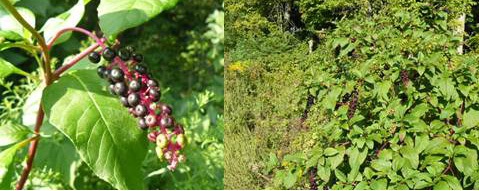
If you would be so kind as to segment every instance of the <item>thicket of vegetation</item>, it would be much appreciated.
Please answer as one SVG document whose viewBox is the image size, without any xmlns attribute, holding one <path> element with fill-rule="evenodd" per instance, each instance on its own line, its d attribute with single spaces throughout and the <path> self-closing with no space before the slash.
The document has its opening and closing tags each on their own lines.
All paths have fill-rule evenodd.
<svg viewBox="0 0 479 191">
<path fill-rule="evenodd" d="M 366 0 L 354 1 L 341 0 L 327 1 L 301 0 L 237 1 L 227 0 L 225 4 L 226 26 L 225 111 L 226 128 L 225 135 L 225 188 L 246 189 L 272 188 L 301 189 L 479 189 L 479 170 L 477 152 L 479 148 L 479 128 L 478 40 L 477 31 L 478 15 L 473 14 L 477 7 L 474 1 L 397 0 L 387 1 Z"/>
</svg>

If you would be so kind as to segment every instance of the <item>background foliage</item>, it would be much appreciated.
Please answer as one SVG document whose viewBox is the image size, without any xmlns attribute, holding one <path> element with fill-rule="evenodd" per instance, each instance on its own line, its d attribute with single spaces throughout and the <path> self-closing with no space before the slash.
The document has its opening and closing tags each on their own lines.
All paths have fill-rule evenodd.
<svg viewBox="0 0 479 191">
<path fill-rule="evenodd" d="M 202 1 L 190 1 L 186 0 L 162 6 L 167 10 L 156 16 L 157 12 L 149 12 L 145 17 L 133 19 L 138 23 L 121 23 L 117 26 L 112 24 L 104 32 L 115 35 L 124 29 L 118 27 L 122 24 L 129 29 L 117 35 L 122 44 L 133 46 L 145 56 L 145 61 L 154 77 L 159 80 L 164 93 L 162 100 L 172 105 L 175 110 L 175 117 L 186 127 L 190 145 L 186 149 L 187 163 L 181 164 L 175 172 L 166 171 L 166 164 L 159 162 L 153 148 L 150 148 L 142 165 L 144 181 L 150 189 L 223 189 L 223 180 L 223 46 L 224 42 L 222 2 L 214 0 Z M 12 144 L 26 138 L 35 122 L 35 115 L 41 95 L 40 79 L 35 59 L 19 49 L 1 49 L 0 56 L 14 66 L 28 73 L 26 77 L 16 74 L 7 77 L 1 76 L 0 99 L 0 131 L 18 135 L 1 137 L 0 149 L 3 155 L 1 165 L 15 164 L 11 166 L 0 166 L 9 170 L 9 174 L 0 176 L 0 188 L 12 188 L 22 170 L 27 148 L 21 142 L 17 143 L 20 152 L 7 152 L 8 148 L 13 148 Z M 68 139 L 46 120 L 42 128 L 42 136 L 36 156 L 34 169 L 27 183 L 27 189 L 114 189 L 111 185 L 94 175 L 89 166 L 80 160 L 72 143 Z M 103 21 L 122 15 L 111 15 L 106 7 L 118 1 L 104 1 L 97 11 L 100 1 L 91 1 L 21 0 L 16 2 L 15 6 L 30 10 L 34 14 L 36 30 L 48 22 L 66 25 L 77 22 L 79 27 L 100 32 L 98 12 Z M 85 35 L 75 33 L 52 50 L 53 63 L 57 68 L 67 59 L 92 43 Z M 13 40 L 11 35 L 2 33 L 0 40 L 3 46 Z M 57 17 L 64 20 L 46 21 L 52 17 L 70 10 L 75 12 Z M 86 68 L 89 61 L 83 60 L 76 69 Z M 85 3 L 84 13 L 79 15 L 80 8 L 81 2 Z M 129 17 L 141 17 L 141 15 L 133 15 Z M 73 16 L 84 16 L 79 18 L 71 18 Z M 74 5 L 77 9 L 71 10 Z"/>
<path fill-rule="evenodd" d="M 226 148 L 225 188 L 234 189 L 259 189 L 264 188 L 291 189 L 478 189 L 479 181 L 477 154 L 479 147 L 478 142 L 477 61 L 476 31 L 477 23 L 476 6 L 474 1 L 427 1 L 394 0 L 389 2 L 371 0 L 359 1 L 315 1 L 311 0 L 283 1 L 228 1 L 226 3 L 227 39 L 225 88 Z M 458 18 L 463 14 L 467 15 L 464 33 L 455 32 L 460 24 Z M 457 48 L 463 44 L 463 54 L 458 53 Z M 307 44 L 317 42 L 317 49 Z"/>
</svg>

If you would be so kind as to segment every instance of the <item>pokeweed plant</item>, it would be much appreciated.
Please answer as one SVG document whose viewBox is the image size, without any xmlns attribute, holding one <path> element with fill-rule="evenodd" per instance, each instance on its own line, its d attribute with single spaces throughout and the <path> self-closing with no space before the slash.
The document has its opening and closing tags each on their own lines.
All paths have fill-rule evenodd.
<svg viewBox="0 0 479 191">
<path fill-rule="evenodd" d="M 313 144 L 304 145 L 304 150 L 279 157 L 272 152 L 267 163 L 268 171 L 273 174 L 272 186 L 282 188 L 339 189 L 442 189 L 479 189 L 479 168 L 478 161 L 479 139 L 479 88 L 477 67 L 478 59 L 476 50 L 468 49 L 464 52 L 459 47 L 463 47 L 463 33 L 455 31 L 460 23 L 457 18 L 470 12 L 472 1 L 412 1 L 394 0 L 387 3 L 380 1 L 369 1 L 370 5 L 364 7 L 356 6 L 349 16 L 338 21 L 333 29 L 323 39 L 318 49 L 308 60 L 315 65 L 308 66 L 305 83 L 311 95 L 317 95 L 304 124 L 311 129 Z"/>
<path fill-rule="evenodd" d="M 161 102 L 161 90 L 157 81 L 152 78 L 147 69 L 142 63 L 143 57 L 130 46 L 120 47 L 120 42 L 114 39 L 120 32 L 139 25 L 163 11 L 176 5 L 178 0 L 157 1 L 153 0 L 133 1 L 135 0 L 119 1 L 111 0 L 101 1 L 98 8 L 99 24 L 104 35 L 100 37 L 85 29 L 75 27 L 84 14 L 84 7 L 90 0 L 81 0 L 68 11 L 47 20 L 41 30 L 35 30 L 35 17 L 28 9 L 14 6 L 15 1 L 1 0 L 0 17 L 2 21 L 0 25 L 0 50 L 15 48 L 22 49 L 35 58 L 41 70 L 42 84 L 35 91 L 38 95 L 37 112 L 33 132 L 25 126 L 11 122 L 2 123 L 0 137 L 0 146 L 10 146 L 0 153 L 0 188 L 9 190 L 13 180 L 15 156 L 22 148 L 30 144 L 23 171 L 16 183 L 16 189 L 23 189 L 34 164 L 37 149 L 43 134 L 42 127 L 52 125 L 70 139 L 80 157 L 93 171 L 97 176 L 119 189 L 145 189 L 143 174 L 141 168 L 148 149 L 148 140 L 156 144 L 156 152 L 159 159 L 167 161 L 169 170 L 174 170 L 178 163 L 185 160 L 185 155 L 181 153 L 186 143 L 183 127 L 174 120 L 171 107 Z M 66 41 L 72 32 L 82 33 L 94 40 L 93 44 L 56 69 L 52 65 L 51 52 L 55 45 Z M 32 77 L 32 75 L 16 67 L 0 57 L 0 77 L 2 81 L 12 73 Z M 92 65 L 100 65 L 94 68 L 76 65 L 87 56 Z M 108 90 L 117 97 L 109 95 Z"/>
</svg>

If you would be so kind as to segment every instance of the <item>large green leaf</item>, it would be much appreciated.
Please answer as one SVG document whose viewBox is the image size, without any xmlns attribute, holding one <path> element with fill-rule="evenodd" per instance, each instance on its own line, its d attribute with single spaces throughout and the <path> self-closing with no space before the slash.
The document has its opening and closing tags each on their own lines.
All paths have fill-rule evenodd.
<svg viewBox="0 0 479 191">
<path fill-rule="evenodd" d="M 85 9 L 84 6 L 89 0 L 87 1 L 82 0 L 78 0 L 77 4 L 75 4 L 72 8 L 65 12 L 55 17 L 48 19 L 42 28 L 44 38 L 48 43 L 54 37 L 57 32 L 65 28 L 71 27 L 75 27 L 80 21 L 84 14 Z M 71 32 L 64 33 L 64 34 L 54 42 L 56 44 L 66 41 L 71 36 Z"/>
<path fill-rule="evenodd" d="M 477 126 L 479 123 L 479 111 L 473 110 L 475 109 L 470 109 L 470 110 L 466 112 L 463 116 L 463 126 L 466 128 L 471 128 Z"/>
<path fill-rule="evenodd" d="M 10 187 L 12 176 L 13 178 L 14 172 L 13 163 L 12 163 L 18 150 L 29 143 L 30 140 L 25 140 L 12 146 L 5 150 L 0 153 L 0 189 L 4 190 L 13 189 Z"/>
<path fill-rule="evenodd" d="M 119 189 L 140 189 L 144 188 L 143 175 L 141 168 L 147 149 L 147 141 L 145 138 L 145 133 L 138 129 L 134 118 L 130 116 L 128 111 L 120 104 L 118 99 L 110 96 L 105 90 L 106 83 L 96 75 L 95 70 L 78 70 L 64 76 L 56 83 L 45 89 L 42 101 L 43 107 L 51 123 L 72 140 L 81 157 L 92 169 L 97 175 Z"/>
<path fill-rule="evenodd" d="M 163 11 L 170 8 L 174 7 L 179 0 L 124 0 L 120 1 L 114 0 L 102 0 L 98 8 L 99 23 L 102 30 L 105 34 L 110 35 L 115 35 L 125 30 L 139 25 L 147 21 Z"/>
<path fill-rule="evenodd" d="M 73 183 L 77 166 L 79 166 L 80 162 L 81 162 L 77 153 L 71 141 L 66 138 L 60 134 L 55 135 L 57 136 L 46 138 L 42 138 L 41 142 L 38 146 L 37 154 L 35 158 L 34 168 L 45 169 L 50 171 L 56 172 L 60 174 L 65 184 L 74 185 Z"/>
<path fill-rule="evenodd" d="M 3 146 L 11 144 L 25 139 L 29 133 L 33 132 L 26 127 L 25 126 L 13 123 L 8 123 L 1 126 L 0 127 L 0 146 Z"/>
<path fill-rule="evenodd" d="M 27 39 L 31 37 L 31 33 L 20 24 L 9 12 L 3 9 L 0 9 L 0 30 L 5 31 L 12 31 L 23 37 Z M 34 28 L 35 26 L 35 17 L 33 13 L 28 9 L 21 7 L 16 7 L 17 10 L 22 17 Z"/>
<path fill-rule="evenodd" d="M 1 58 L 0 59 L 0 79 L 2 79 L 8 76 L 13 73 L 22 75 L 26 76 L 30 75 L 29 74 L 20 69 L 19 69 L 7 61 Z"/>
</svg>

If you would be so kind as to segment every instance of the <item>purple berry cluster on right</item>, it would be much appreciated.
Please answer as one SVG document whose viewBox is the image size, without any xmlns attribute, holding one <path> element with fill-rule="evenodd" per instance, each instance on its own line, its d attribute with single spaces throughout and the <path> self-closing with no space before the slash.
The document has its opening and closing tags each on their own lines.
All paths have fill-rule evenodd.
<svg viewBox="0 0 479 191">
<path fill-rule="evenodd" d="M 99 52 L 92 52 L 88 57 L 92 63 L 100 63 L 101 57 L 109 63 L 105 66 L 99 66 L 96 71 L 101 78 L 107 79 L 110 84 L 108 88 L 111 94 L 118 96 L 122 105 L 128 108 L 130 113 L 138 119 L 138 127 L 142 130 L 148 131 L 148 140 L 156 144 L 156 153 L 160 160 L 166 159 L 169 164 L 168 169 L 172 170 L 176 168 L 177 164 L 185 160 L 185 156 L 179 152 L 185 147 L 186 141 L 183 127 L 177 123 L 172 115 L 172 107 L 160 102 L 161 94 L 161 90 L 157 81 L 152 78 L 146 66 L 142 64 L 143 58 L 142 54 L 137 54 L 132 47 L 128 46 L 117 50 L 108 46 Z"/>
</svg>

